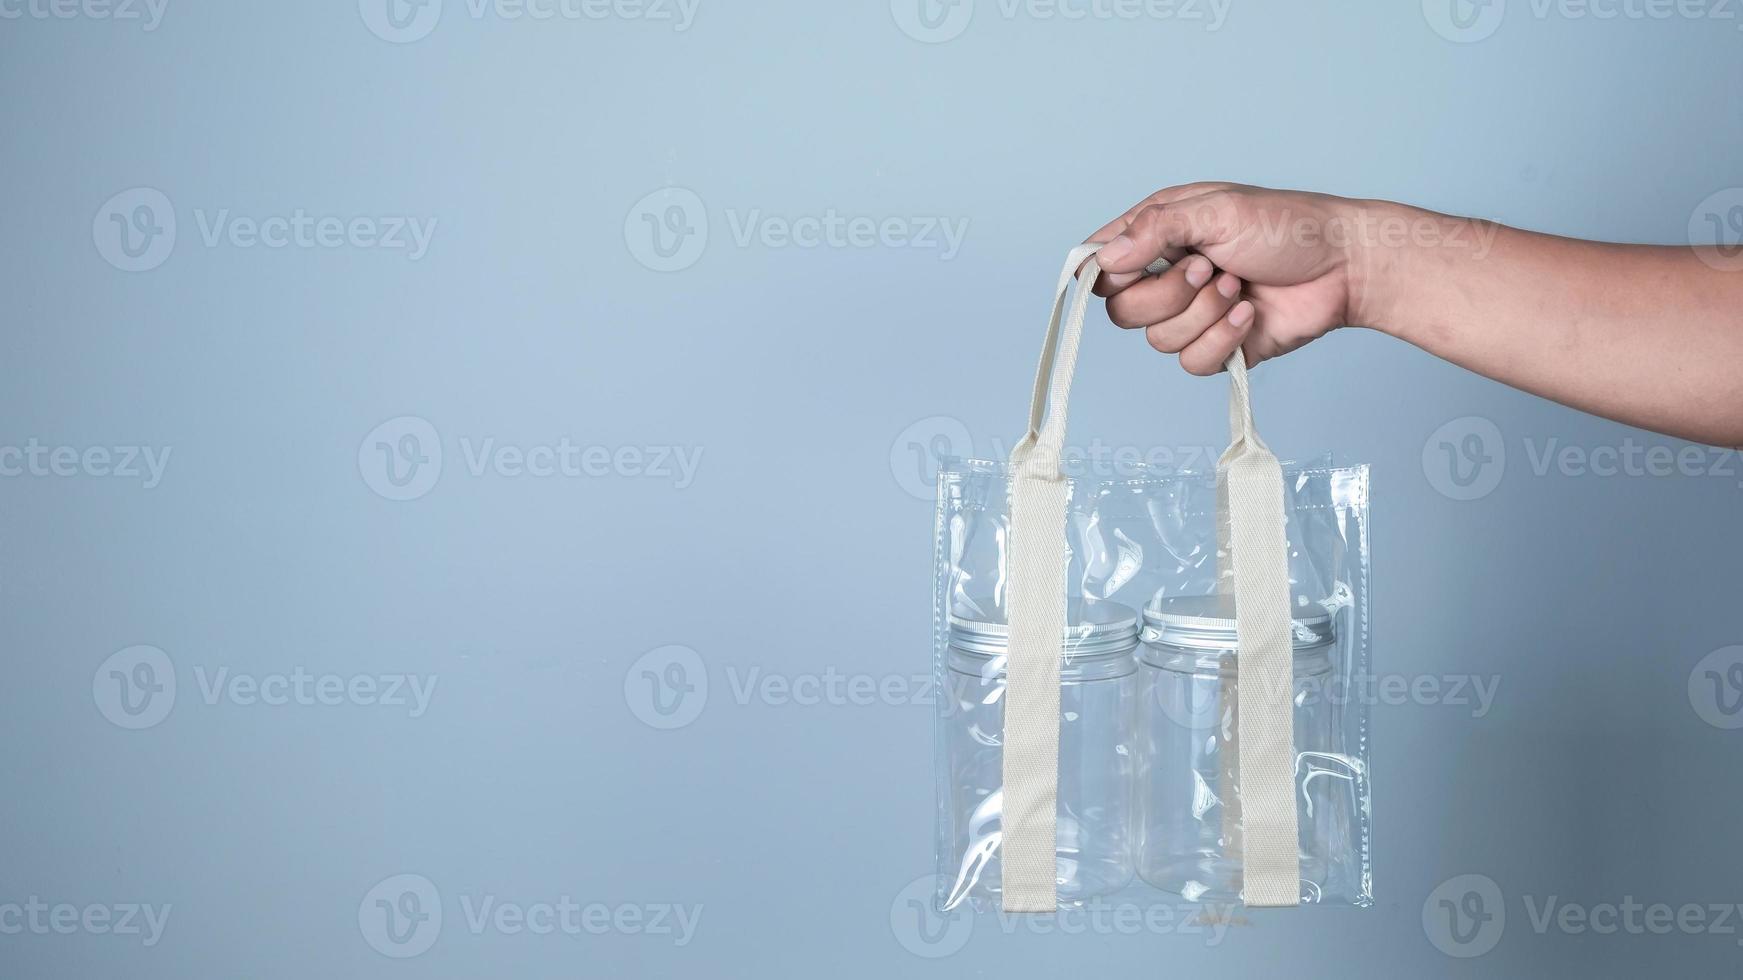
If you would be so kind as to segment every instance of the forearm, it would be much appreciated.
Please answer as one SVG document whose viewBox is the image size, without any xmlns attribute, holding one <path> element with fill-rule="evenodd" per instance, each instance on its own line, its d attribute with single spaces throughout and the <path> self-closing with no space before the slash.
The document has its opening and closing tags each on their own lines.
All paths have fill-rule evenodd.
<svg viewBox="0 0 1743 980">
<path fill-rule="evenodd" d="M 1564 239 L 1392 205 L 1361 202 L 1354 207 L 1378 210 L 1395 225 L 1465 230 L 1435 235 L 1405 235 L 1406 241 L 1369 240 L 1356 245 L 1351 255 L 1352 320 L 1394 335 L 1456 364 L 1521 389 L 1610 419 L 1715 445 L 1743 445 L 1743 273 L 1714 270 L 1689 248 L 1606 244 Z"/>
</svg>

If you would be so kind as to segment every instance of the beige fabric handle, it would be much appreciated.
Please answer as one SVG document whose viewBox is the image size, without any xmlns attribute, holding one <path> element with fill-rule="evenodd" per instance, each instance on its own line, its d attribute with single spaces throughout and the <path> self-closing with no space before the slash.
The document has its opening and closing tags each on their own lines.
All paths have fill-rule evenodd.
<svg viewBox="0 0 1743 980">
<path fill-rule="evenodd" d="M 1068 548 L 1065 529 L 1070 487 L 1060 468 L 1069 397 L 1088 300 L 1100 269 L 1093 257 L 1100 244 L 1073 248 L 1061 270 L 1033 394 L 1028 431 L 1011 454 L 1011 525 L 1007 567 L 1009 636 L 1003 746 L 1002 871 L 1003 910 L 1010 912 L 1052 912 L 1057 908 L 1056 833 L 1061 645 L 1065 625 Z M 1239 766 L 1244 822 L 1244 901 L 1250 905 L 1292 905 L 1298 902 L 1298 854 L 1293 782 L 1292 647 L 1281 468 L 1253 428 L 1244 358 L 1238 349 L 1227 364 L 1231 379 L 1231 445 L 1218 463 L 1219 501 L 1226 489 L 1237 608 Z M 1068 288 L 1081 263 L 1079 285 L 1062 322 Z"/>
<path fill-rule="evenodd" d="M 1067 548 L 1064 531 L 1070 486 L 1059 470 L 1067 405 L 1090 288 L 1099 269 L 1092 257 L 1097 246 L 1081 246 L 1071 252 L 1060 275 L 1034 389 L 1028 431 L 1011 453 L 1011 518 L 1006 600 L 1009 628 L 1004 706 L 1003 783 L 1001 856 L 1003 909 L 1009 912 L 1055 912 L 1055 860 L 1061 642 L 1066 622 L 1065 607 Z M 1062 330 L 1060 317 L 1073 273 L 1086 259 L 1081 282 Z M 1051 419 L 1046 414 L 1050 399 L 1054 409 Z"/>
<path fill-rule="evenodd" d="M 1219 500 L 1226 502 L 1227 554 L 1232 565 L 1237 627 L 1235 744 L 1237 748 L 1238 800 L 1243 881 L 1240 895 L 1248 906 L 1295 906 L 1300 902 L 1298 819 L 1294 788 L 1292 589 L 1289 580 L 1284 490 L 1280 462 L 1255 432 L 1244 353 L 1237 349 L 1226 364 L 1230 379 L 1231 444 L 1218 461 Z"/>
</svg>

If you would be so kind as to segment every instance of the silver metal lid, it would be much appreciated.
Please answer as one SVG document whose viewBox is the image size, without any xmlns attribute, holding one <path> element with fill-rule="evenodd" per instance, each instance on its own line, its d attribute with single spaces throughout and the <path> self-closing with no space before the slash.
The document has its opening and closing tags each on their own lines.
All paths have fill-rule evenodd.
<svg viewBox="0 0 1743 980">
<path fill-rule="evenodd" d="M 1128 652 L 1138 644 L 1139 614 L 1131 608 L 1111 601 L 1078 598 L 1067 601 L 1066 626 L 1063 632 L 1064 652 L 1068 657 L 1087 657 Z M 1004 605 L 988 598 L 959 601 L 950 614 L 950 645 L 964 651 L 987 656 L 1002 656 L 1008 651 L 1009 627 Z"/>
<path fill-rule="evenodd" d="M 1234 598 L 1231 593 L 1199 596 L 1158 597 L 1145 608 L 1142 638 L 1145 643 L 1199 650 L 1234 650 L 1238 648 Z M 1335 630 L 1331 613 L 1316 602 L 1294 608 L 1292 622 L 1295 649 L 1299 651 L 1323 647 L 1334 641 Z"/>
</svg>

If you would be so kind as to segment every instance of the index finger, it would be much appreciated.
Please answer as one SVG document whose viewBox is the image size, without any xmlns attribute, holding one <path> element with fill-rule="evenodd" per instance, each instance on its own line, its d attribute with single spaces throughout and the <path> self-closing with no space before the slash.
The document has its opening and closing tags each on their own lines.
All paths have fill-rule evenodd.
<svg viewBox="0 0 1743 980">
<path fill-rule="evenodd" d="M 1100 251 L 1098 258 L 1102 268 L 1115 274 L 1140 272 L 1159 258 L 1172 258 L 1182 251 L 1204 251 L 1203 246 L 1219 243 L 1232 233 L 1226 196 L 1212 193 L 1171 203 L 1148 205 L 1132 218 L 1126 229 Z"/>
<path fill-rule="evenodd" d="M 1224 182 L 1195 182 L 1161 189 L 1143 199 L 1117 218 L 1103 226 L 1085 239 L 1086 243 L 1106 242 L 1126 231 L 1134 218 L 1149 206 L 1171 204 L 1219 190 L 1224 190 L 1234 186 Z"/>
<path fill-rule="evenodd" d="M 1223 182 L 1196 182 L 1161 189 L 1138 203 L 1119 217 L 1108 223 L 1087 238 L 1086 243 L 1108 243 L 1127 233 L 1134 221 L 1153 206 L 1173 204 L 1233 186 Z M 1125 271 L 1110 271 L 1104 258 L 1101 263 L 1104 268 L 1094 288 L 1095 294 L 1106 297 L 1118 292 L 1145 277 L 1144 268 Z M 1178 263 L 1192 251 L 1187 247 L 1165 247 L 1143 265 L 1154 265 L 1157 257 L 1165 259 L 1170 263 Z"/>
</svg>

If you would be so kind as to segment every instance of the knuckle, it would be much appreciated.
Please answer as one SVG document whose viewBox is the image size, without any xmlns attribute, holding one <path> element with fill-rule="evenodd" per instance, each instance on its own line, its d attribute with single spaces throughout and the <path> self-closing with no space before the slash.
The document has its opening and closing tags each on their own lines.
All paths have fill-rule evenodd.
<svg viewBox="0 0 1743 980">
<path fill-rule="evenodd" d="M 1158 325 L 1153 325 L 1146 330 L 1146 339 L 1152 348 L 1163 354 L 1178 354 L 1183 349 L 1183 345 L 1171 339 L 1167 331 L 1163 329 Z"/>
<path fill-rule="evenodd" d="M 1207 195 L 1198 202 L 1196 216 L 1207 235 L 1218 240 L 1228 240 L 1236 230 L 1239 223 L 1239 210 L 1233 193 L 1229 191 L 1217 191 Z"/>
<path fill-rule="evenodd" d="M 1187 319 L 1201 332 L 1212 328 L 1234 302 L 1222 296 L 1215 288 L 1213 284 L 1208 284 L 1199 290 L 1188 309 L 1182 313 L 1183 318 Z"/>
<path fill-rule="evenodd" d="M 1129 328 L 1145 325 L 1135 319 L 1131 301 L 1124 293 L 1109 300 L 1107 304 L 1107 311 L 1110 321 L 1121 327 Z"/>
<path fill-rule="evenodd" d="M 1181 366 L 1189 374 L 1199 377 L 1209 377 L 1215 375 L 1216 371 L 1215 366 L 1209 366 L 1197 358 L 1181 357 Z"/>
<path fill-rule="evenodd" d="M 1193 237 L 1191 231 L 1195 223 L 1194 216 L 1183 207 L 1170 207 L 1163 218 L 1163 228 L 1168 234 L 1170 241 L 1180 243 L 1191 241 Z"/>
<path fill-rule="evenodd" d="M 1148 243 L 1153 242 L 1160 236 L 1164 229 L 1163 223 L 1166 219 L 1168 208 L 1161 204 L 1152 204 L 1144 207 L 1133 220 L 1127 234 L 1138 241 Z"/>
</svg>

